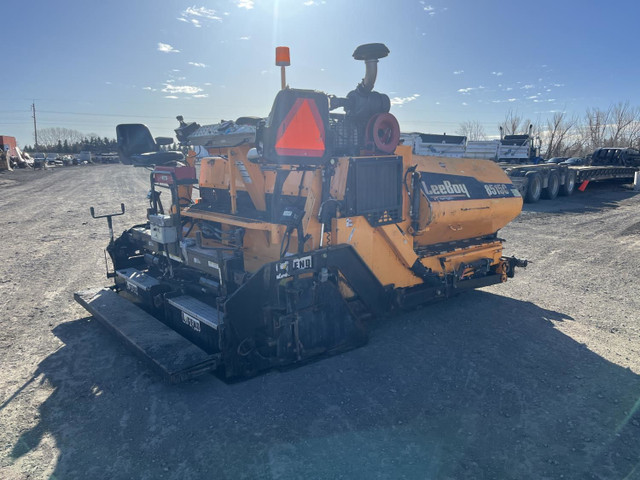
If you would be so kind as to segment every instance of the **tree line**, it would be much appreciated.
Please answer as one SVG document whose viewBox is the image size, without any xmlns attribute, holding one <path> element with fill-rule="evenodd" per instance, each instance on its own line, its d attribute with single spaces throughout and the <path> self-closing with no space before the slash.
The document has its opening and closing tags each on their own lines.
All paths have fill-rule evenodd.
<svg viewBox="0 0 640 480">
<path fill-rule="evenodd" d="M 579 157 L 588 155 L 598 148 L 607 147 L 635 148 L 640 150 L 640 108 L 631 106 L 627 101 L 613 104 L 606 108 L 587 108 L 583 115 L 572 115 L 564 111 L 553 112 L 552 116 L 544 120 L 533 121 L 529 118 L 522 117 L 517 111 L 509 110 L 500 125 L 503 135 L 526 134 L 530 133 L 540 139 L 541 155 L 547 158 L 556 157 Z M 469 140 L 487 140 L 488 136 L 479 121 L 467 121 L 461 123 L 456 133 L 467 136 Z"/>
<path fill-rule="evenodd" d="M 55 127 L 37 130 L 38 144 L 32 146 L 26 145 L 23 150 L 30 153 L 37 152 L 49 153 L 72 154 L 78 153 L 81 151 L 90 151 L 93 153 L 98 153 L 115 152 L 117 148 L 117 143 L 115 139 L 111 139 L 107 137 L 101 137 L 94 133 L 85 134 L 71 129 Z"/>
</svg>

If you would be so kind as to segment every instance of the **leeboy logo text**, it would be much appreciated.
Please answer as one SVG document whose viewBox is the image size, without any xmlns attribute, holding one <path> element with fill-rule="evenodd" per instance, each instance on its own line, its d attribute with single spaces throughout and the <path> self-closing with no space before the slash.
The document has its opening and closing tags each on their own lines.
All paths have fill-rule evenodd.
<svg viewBox="0 0 640 480">
<path fill-rule="evenodd" d="M 467 198 L 471 198 L 471 196 L 466 185 L 464 184 L 454 184 L 447 180 L 445 180 L 440 184 L 427 185 L 423 180 L 423 186 L 425 194 L 430 195 L 447 195 L 451 196 L 455 195 L 459 196 L 463 195 L 467 197 Z"/>
</svg>

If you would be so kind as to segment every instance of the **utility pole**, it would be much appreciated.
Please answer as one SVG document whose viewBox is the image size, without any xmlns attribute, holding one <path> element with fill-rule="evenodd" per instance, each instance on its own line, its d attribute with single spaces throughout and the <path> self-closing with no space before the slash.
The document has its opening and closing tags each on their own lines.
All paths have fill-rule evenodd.
<svg viewBox="0 0 640 480">
<path fill-rule="evenodd" d="M 32 106 L 32 108 L 34 127 L 35 147 L 34 146 L 35 151 L 38 151 L 38 142 L 37 135 L 36 116 L 36 111 L 35 102 L 33 102 L 31 108 Z"/>
</svg>

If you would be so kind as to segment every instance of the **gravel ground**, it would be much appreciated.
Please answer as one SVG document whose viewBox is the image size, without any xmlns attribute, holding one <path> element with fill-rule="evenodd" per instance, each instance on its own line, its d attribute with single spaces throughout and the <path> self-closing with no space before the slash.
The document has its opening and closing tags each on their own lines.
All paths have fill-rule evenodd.
<svg viewBox="0 0 640 480">
<path fill-rule="evenodd" d="M 73 291 L 105 284 L 103 249 L 108 239 L 106 222 L 89 218 L 89 205 L 106 214 L 125 202 L 129 212 L 115 220 L 116 233 L 145 218 L 148 171 L 119 165 L 109 165 L 0 173 L 0 448 L 0 479 L 243 479 L 431 479 L 609 479 L 640 479 L 640 302 L 638 294 L 640 258 L 640 196 L 618 185 L 594 185 L 570 198 L 528 205 L 520 217 L 501 232 L 508 254 L 530 259 L 533 263 L 506 284 L 475 291 L 418 310 L 374 321 L 367 346 L 295 369 L 270 372 L 244 382 L 226 384 L 211 374 L 175 387 L 163 383 L 72 300 Z"/>
</svg>

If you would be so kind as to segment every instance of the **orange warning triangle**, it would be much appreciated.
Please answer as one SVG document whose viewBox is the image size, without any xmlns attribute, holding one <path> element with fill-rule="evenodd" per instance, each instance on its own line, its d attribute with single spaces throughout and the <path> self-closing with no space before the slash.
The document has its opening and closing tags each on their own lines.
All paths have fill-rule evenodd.
<svg viewBox="0 0 640 480">
<path fill-rule="evenodd" d="M 293 105 L 291 110 L 278 129 L 277 139 L 275 147 L 276 153 L 280 155 L 290 155 L 316 157 L 320 157 L 324 155 L 325 151 L 325 133 L 323 124 L 316 105 L 311 99 L 305 98 L 298 98 Z"/>
</svg>

